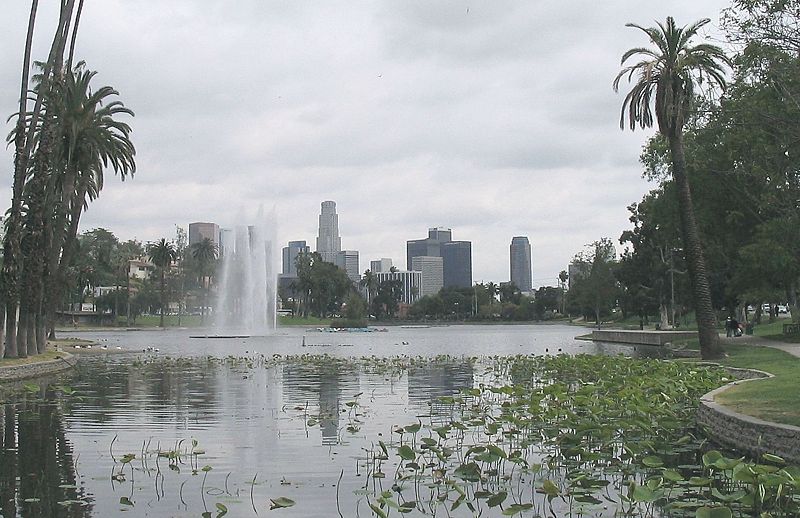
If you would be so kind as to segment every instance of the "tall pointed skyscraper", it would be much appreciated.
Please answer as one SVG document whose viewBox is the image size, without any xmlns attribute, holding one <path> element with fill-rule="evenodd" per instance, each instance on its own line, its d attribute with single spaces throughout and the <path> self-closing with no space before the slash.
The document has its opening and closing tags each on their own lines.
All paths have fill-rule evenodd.
<svg viewBox="0 0 800 518">
<path fill-rule="evenodd" d="M 333 201 L 323 201 L 321 204 L 321 213 L 319 217 L 319 233 L 316 242 L 316 251 L 320 253 L 324 261 L 328 262 L 335 263 L 337 254 L 341 251 L 341 238 L 339 235 L 338 220 L 338 216 L 336 212 L 336 203 Z"/>
</svg>

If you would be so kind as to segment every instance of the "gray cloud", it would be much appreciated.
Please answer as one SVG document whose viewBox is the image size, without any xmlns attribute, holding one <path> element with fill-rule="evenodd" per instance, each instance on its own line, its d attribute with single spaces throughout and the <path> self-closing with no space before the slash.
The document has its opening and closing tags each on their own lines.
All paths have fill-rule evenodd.
<svg viewBox="0 0 800 518">
<path fill-rule="evenodd" d="M 473 240 L 475 280 L 507 280 L 507 251 L 512 235 L 528 235 L 533 245 L 534 275 L 540 285 L 549 283 L 583 245 L 606 235 L 615 240 L 628 225 L 626 206 L 652 187 L 640 178 L 639 151 L 650 132 L 624 133 L 617 128 L 621 98 L 610 89 L 623 50 L 645 42 L 639 32 L 623 27 L 628 20 L 646 24 L 672 13 L 682 24 L 703 17 L 716 19 L 725 2 L 711 0 L 662 3 L 616 0 L 602 3 L 490 2 L 297 2 L 150 0 L 135 2 L 109 0 L 86 5 L 79 41 L 78 56 L 99 72 L 96 82 L 117 87 L 124 102 L 137 113 L 133 123 L 138 160 L 137 177 L 122 184 L 109 176 L 103 194 L 83 218 L 83 227 L 105 226 L 123 238 L 150 240 L 174 234 L 174 225 L 202 219 L 230 225 L 241 214 L 275 206 L 279 240 L 302 239 L 314 243 L 320 201 L 337 200 L 344 247 L 361 251 L 362 270 L 372 258 L 389 256 L 404 267 L 405 240 L 423 237 L 428 226 L 452 226 L 456 238 Z M 5 6 L 0 26 L 7 43 L 0 47 L 0 114 L 14 112 L 27 13 L 26 1 Z M 55 19 L 51 6 L 41 5 L 35 55 L 44 56 Z M 11 151 L 0 152 L 0 195 L 9 197 Z"/>
</svg>

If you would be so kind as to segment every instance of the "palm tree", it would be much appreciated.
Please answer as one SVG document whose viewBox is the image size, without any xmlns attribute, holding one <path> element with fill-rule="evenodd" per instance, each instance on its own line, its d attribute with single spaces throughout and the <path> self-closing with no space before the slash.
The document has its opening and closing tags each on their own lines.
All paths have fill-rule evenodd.
<svg viewBox="0 0 800 518">
<path fill-rule="evenodd" d="M 135 149 L 130 139 L 131 127 L 117 118 L 122 115 L 134 114 L 119 101 L 110 99 L 119 93 L 107 85 L 93 92 L 90 83 L 96 72 L 85 70 L 85 64 L 81 62 L 66 77 L 57 100 L 58 138 L 55 152 L 61 180 L 55 187 L 51 244 L 49 248 L 47 270 L 50 274 L 49 285 L 54 295 L 48 299 L 48 318 L 52 319 L 56 304 L 64 288 L 66 268 L 72 258 L 80 218 L 89 201 L 96 198 L 103 186 L 103 169 L 109 165 L 123 179 L 135 172 Z"/>
<path fill-rule="evenodd" d="M 561 306 L 560 311 L 563 316 L 565 313 L 566 295 L 567 289 L 566 291 L 567 282 L 569 278 L 569 274 L 566 270 L 562 270 L 558 276 L 559 284 L 561 295 Z"/>
<path fill-rule="evenodd" d="M 208 304 L 208 294 L 214 271 L 215 262 L 218 255 L 218 246 L 208 238 L 205 238 L 201 241 L 193 244 L 190 248 L 192 257 L 196 262 L 203 292 L 203 304 L 201 314 L 201 323 L 205 323 L 205 317 Z"/>
<path fill-rule="evenodd" d="M 632 48 L 622 55 L 621 66 L 634 56 L 641 56 L 641 61 L 622 69 L 613 82 L 614 90 L 618 91 L 620 81 L 625 77 L 630 81 L 637 75 L 635 83 L 623 101 L 620 122 L 622 130 L 628 121 L 631 129 L 651 127 L 654 123 L 652 103 L 659 131 L 669 144 L 672 160 L 672 174 L 677 190 L 682 235 L 688 268 L 692 282 L 694 302 L 697 317 L 701 354 L 704 359 L 717 358 L 723 355 L 716 328 L 716 319 L 711 302 L 710 289 L 701 241 L 694 214 L 690 186 L 687 175 L 683 141 L 683 128 L 692 111 L 696 86 L 704 82 L 709 87 L 725 88 L 724 66 L 732 64 L 720 47 L 704 43 L 691 46 L 690 41 L 710 20 L 705 19 L 681 28 L 677 27 L 673 18 L 668 16 L 665 25 L 658 23 L 657 27 L 645 28 L 635 24 L 626 25 L 644 31 L 653 46 Z"/>
<path fill-rule="evenodd" d="M 363 276 L 359 283 L 366 290 L 367 298 L 367 304 L 369 308 L 371 301 L 374 296 L 375 290 L 377 286 L 377 278 L 374 272 L 367 268 L 363 274 Z"/>
<path fill-rule="evenodd" d="M 148 245 L 148 254 L 150 259 L 159 270 L 160 276 L 160 327 L 164 328 L 164 318 L 166 303 L 166 273 L 171 264 L 177 259 L 177 252 L 173 244 L 162 237 L 157 243 Z"/>
<path fill-rule="evenodd" d="M 491 308 L 496 301 L 496 296 L 499 292 L 499 288 L 496 284 L 492 282 L 488 282 L 485 286 L 485 288 L 489 297 L 489 304 Z"/>
</svg>

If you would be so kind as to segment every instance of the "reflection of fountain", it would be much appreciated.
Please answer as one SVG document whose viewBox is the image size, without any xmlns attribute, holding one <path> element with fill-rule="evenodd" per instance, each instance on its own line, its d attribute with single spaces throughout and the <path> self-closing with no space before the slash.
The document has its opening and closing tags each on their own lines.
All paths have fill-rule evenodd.
<svg viewBox="0 0 800 518">
<path fill-rule="evenodd" d="M 274 259 L 274 225 L 267 225 L 261 209 L 257 219 L 261 224 L 246 226 L 242 225 L 236 226 L 232 232 L 226 232 L 226 237 L 232 234 L 231 238 L 223 238 L 222 273 L 216 308 L 216 324 L 219 328 L 255 334 L 262 334 L 275 328 L 276 316 L 277 278 Z"/>
</svg>

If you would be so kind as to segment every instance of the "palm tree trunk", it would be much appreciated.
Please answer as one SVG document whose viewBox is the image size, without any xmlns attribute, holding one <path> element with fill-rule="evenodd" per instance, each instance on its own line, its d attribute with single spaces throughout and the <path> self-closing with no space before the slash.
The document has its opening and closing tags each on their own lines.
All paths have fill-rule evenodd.
<svg viewBox="0 0 800 518">
<path fill-rule="evenodd" d="M 17 321 L 18 322 L 17 329 L 17 357 L 24 358 L 28 357 L 27 334 L 27 319 L 29 318 L 29 314 L 24 304 L 21 304 L 19 314 Z"/>
<path fill-rule="evenodd" d="M 4 334 L 5 314 L 5 305 L 0 304 L 0 359 L 4 358 L 5 350 Z"/>
<path fill-rule="evenodd" d="M 165 298 L 165 274 L 162 267 L 160 282 L 160 322 L 159 326 L 164 329 Z"/>
<path fill-rule="evenodd" d="M 130 263 L 128 263 L 128 267 L 126 270 L 126 326 L 130 328 L 131 322 L 130 296 Z"/>
<path fill-rule="evenodd" d="M 47 340 L 46 318 L 42 310 L 37 312 L 35 320 L 35 341 L 38 354 L 42 354 L 46 352 Z"/>
<path fill-rule="evenodd" d="M 4 356 L 6 358 L 18 358 L 17 335 L 17 321 L 18 305 L 15 300 L 8 300 L 6 304 L 6 320 L 5 324 L 6 336 L 6 344 Z"/>
<path fill-rule="evenodd" d="M 693 290 L 693 294 L 700 345 L 701 358 L 706 359 L 717 359 L 724 355 L 716 327 L 716 317 L 712 306 L 710 289 L 701 240 L 695 219 L 690 186 L 686 172 L 686 168 L 682 134 L 669 136 L 669 141 L 673 164 L 673 175 L 678 193 L 678 203 L 685 256 Z"/>
<path fill-rule="evenodd" d="M 4 353 L 6 357 L 17 358 L 16 333 L 17 303 L 18 297 L 18 278 L 20 270 L 20 245 L 22 220 L 21 213 L 23 190 L 28 164 L 29 153 L 26 144 L 26 118 L 32 42 L 38 5 L 38 0 L 32 0 L 23 59 L 23 66 L 20 91 L 18 119 L 16 124 L 14 169 L 11 206 L 4 243 L 4 262 L 0 282 L 2 297 L 6 305 L 7 344 Z"/>
</svg>

